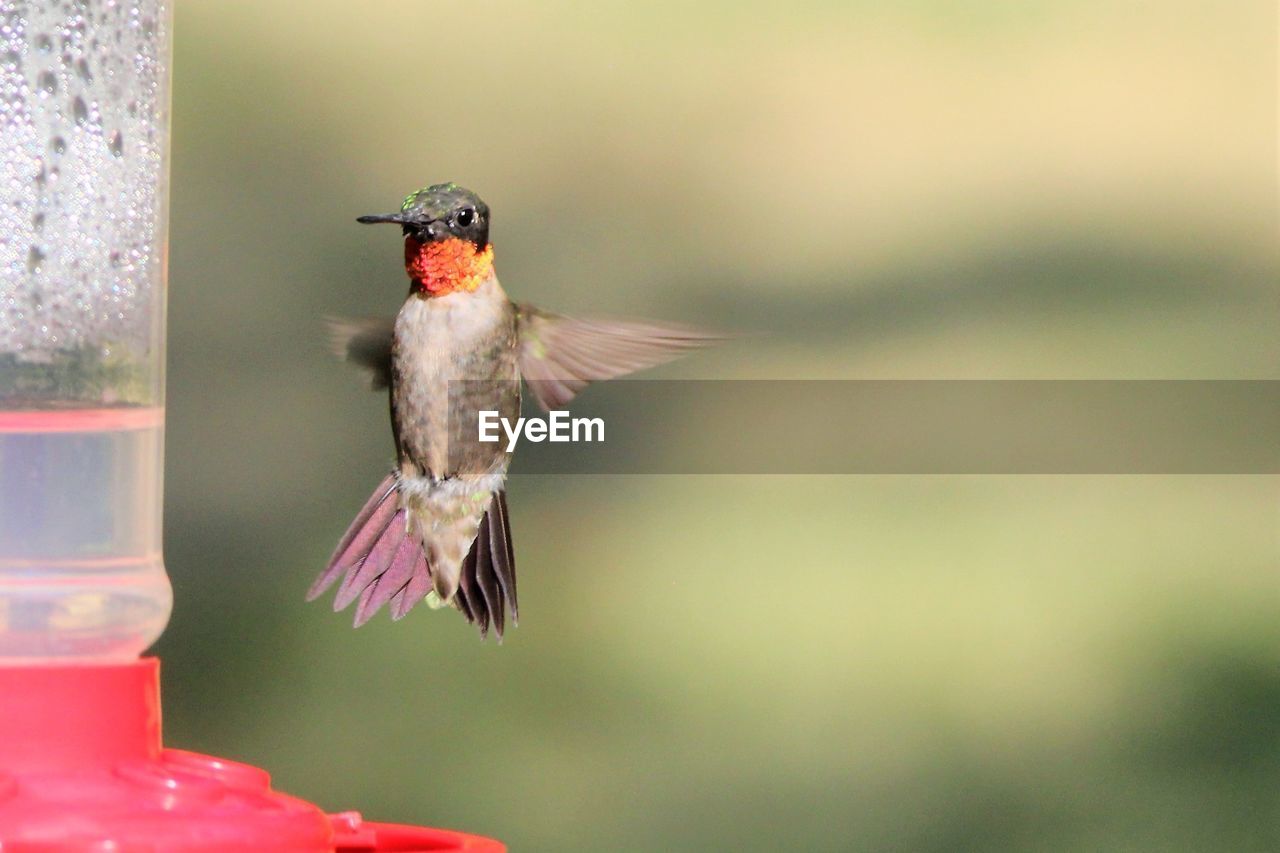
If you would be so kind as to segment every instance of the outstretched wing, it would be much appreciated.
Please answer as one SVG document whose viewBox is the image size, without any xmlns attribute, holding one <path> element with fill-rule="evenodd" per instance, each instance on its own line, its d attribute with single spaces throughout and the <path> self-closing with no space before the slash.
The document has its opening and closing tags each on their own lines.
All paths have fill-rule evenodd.
<svg viewBox="0 0 1280 853">
<path fill-rule="evenodd" d="M 565 406 L 590 382 L 608 379 L 667 362 L 689 352 L 726 339 L 726 335 L 692 327 L 643 321 L 604 319 L 577 319 L 548 313 L 528 305 L 518 305 L 519 365 L 522 376 L 544 410 Z"/>
<path fill-rule="evenodd" d="M 325 319 L 329 331 L 331 348 L 336 355 L 370 372 L 372 389 L 377 390 L 389 387 L 391 378 L 391 353 L 395 319 L 388 317 L 362 318 L 348 318 L 330 317 Z"/>
</svg>

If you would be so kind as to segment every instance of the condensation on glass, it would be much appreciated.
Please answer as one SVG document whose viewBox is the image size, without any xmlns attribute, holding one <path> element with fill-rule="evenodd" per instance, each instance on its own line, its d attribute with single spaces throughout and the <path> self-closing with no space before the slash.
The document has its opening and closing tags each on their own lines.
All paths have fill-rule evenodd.
<svg viewBox="0 0 1280 853">
<path fill-rule="evenodd" d="M 0 0 L 0 609 L 0 664 L 53 658 L 119 660 L 137 656 L 159 636 L 168 618 L 172 596 L 161 558 L 164 320 L 171 3 L 157 0 Z"/>
</svg>

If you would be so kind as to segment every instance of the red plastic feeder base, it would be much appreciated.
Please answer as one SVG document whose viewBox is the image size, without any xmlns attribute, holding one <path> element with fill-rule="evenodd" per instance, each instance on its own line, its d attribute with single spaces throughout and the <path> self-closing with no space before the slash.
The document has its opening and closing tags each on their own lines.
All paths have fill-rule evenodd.
<svg viewBox="0 0 1280 853">
<path fill-rule="evenodd" d="M 157 658 L 147 658 L 122 665 L 0 666 L 0 852 L 11 853 L 159 853 L 163 851 L 389 851 L 468 851 L 472 853 L 503 853 L 505 846 L 494 840 L 442 830 L 364 822 L 357 812 L 328 815 L 312 804 L 272 790 L 268 773 L 262 769 L 205 755 L 162 748 Z"/>
</svg>

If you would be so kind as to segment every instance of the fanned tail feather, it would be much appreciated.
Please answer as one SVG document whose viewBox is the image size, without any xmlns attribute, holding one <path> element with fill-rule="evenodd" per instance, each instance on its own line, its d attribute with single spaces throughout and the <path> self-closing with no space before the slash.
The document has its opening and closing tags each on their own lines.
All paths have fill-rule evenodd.
<svg viewBox="0 0 1280 853">
<path fill-rule="evenodd" d="M 380 483 L 339 542 L 327 566 L 308 590 L 307 601 L 316 599 L 341 579 L 332 605 L 337 612 L 357 602 L 354 625 L 362 626 L 384 607 L 388 607 L 392 620 L 400 620 L 433 590 L 433 577 L 422 538 L 411 530 L 405 509 L 401 505 L 395 475 L 389 475 Z M 493 492 L 468 553 L 461 563 L 457 589 L 450 602 L 485 638 L 492 627 L 500 641 L 503 636 L 509 611 L 513 625 L 518 623 L 515 563 L 504 490 Z"/>
<path fill-rule="evenodd" d="M 401 540 L 387 568 L 364 587 L 360 595 L 354 622 L 355 627 L 359 627 L 369 620 L 391 596 L 388 594 L 385 599 L 378 598 L 378 590 L 386 588 L 393 592 L 407 584 L 418 556 L 422 551 L 421 546 L 416 543 L 414 537 L 405 535 Z"/>
<path fill-rule="evenodd" d="M 410 539 L 408 541 L 413 560 L 401 566 L 398 572 L 396 564 L 372 586 L 367 591 L 367 598 L 362 596 L 357 614 L 356 627 L 364 623 L 383 607 L 394 601 L 396 596 L 405 590 L 414 579 L 419 577 L 426 581 L 430 579 L 425 552 Z M 394 606 L 391 609 L 393 619 L 397 619 Z"/>
<path fill-rule="evenodd" d="M 340 611 L 359 599 L 354 622 L 356 627 L 363 625 L 380 609 L 417 586 L 421 588 L 419 599 L 430 586 L 430 572 L 420 538 L 408 532 L 406 513 L 400 506 L 395 475 L 388 475 L 379 485 L 354 520 L 335 549 L 326 568 L 317 578 L 307 593 L 307 601 L 315 600 L 342 577 L 334 602 L 334 611 Z M 401 615 L 409 608 L 404 606 Z"/>
<path fill-rule="evenodd" d="M 392 621 L 397 621 L 402 618 L 418 603 L 424 599 L 432 585 L 429 571 L 416 572 L 406 586 L 396 593 L 391 600 L 390 605 Z M 419 561 L 421 566 L 426 567 L 425 553 Z"/>
<path fill-rule="evenodd" d="M 368 551 L 381 533 L 389 516 L 395 512 L 396 502 L 390 499 L 395 491 L 394 475 L 388 475 L 379 485 L 354 519 L 335 549 L 328 562 L 327 567 L 316 579 L 307 592 L 306 600 L 311 602 L 323 594 L 337 579 L 349 564 L 349 558 L 353 555 L 362 555 Z"/>
<path fill-rule="evenodd" d="M 500 555 L 502 568 L 496 572 L 498 581 L 509 604 L 513 623 L 518 626 L 518 605 L 515 558 L 505 490 L 499 490 L 497 494 L 497 501 L 500 518 L 499 528 L 502 540 L 501 547 L 494 550 Z"/>
<path fill-rule="evenodd" d="M 358 598 L 363 590 L 388 571 L 400 545 L 406 537 L 407 525 L 404 511 L 400 510 L 395 513 L 369 553 L 348 571 L 335 596 L 333 607 L 336 612 L 344 609 Z"/>
<path fill-rule="evenodd" d="M 479 627 L 482 637 L 486 636 L 491 625 L 500 641 L 505 631 L 506 614 L 509 609 L 513 624 L 518 624 L 518 611 L 516 589 L 515 561 L 506 509 L 505 491 L 500 490 L 494 493 L 470 551 L 462 564 L 459 588 L 453 599 L 453 604 L 466 619 Z"/>
</svg>

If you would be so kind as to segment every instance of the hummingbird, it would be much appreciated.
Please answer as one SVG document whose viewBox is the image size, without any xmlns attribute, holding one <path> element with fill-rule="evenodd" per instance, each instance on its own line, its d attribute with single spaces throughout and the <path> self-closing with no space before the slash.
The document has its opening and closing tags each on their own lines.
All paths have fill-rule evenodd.
<svg viewBox="0 0 1280 853">
<path fill-rule="evenodd" d="M 354 623 L 358 628 L 385 606 L 397 621 L 424 599 L 433 608 L 453 606 L 486 637 L 491 626 L 501 641 L 509 611 L 513 625 L 518 622 L 516 567 L 505 486 L 510 457 L 502 443 L 483 443 L 464 426 L 476 424 L 479 411 L 494 411 L 512 423 L 519 416 L 521 379 L 544 411 L 563 407 L 590 383 L 651 367 L 724 338 L 720 335 L 691 327 L 651 322 L 572 318 L 511 301 L 498 281 L 490 239 L 491 209 L 474 193 L 454 183 L 442 183 L 409 193 L 397 212 L 357 217 L 357 222 L 399 224 L 404 238 L 404 266 L 410 280 L 409 293 L 395 318 L 330 319 L 331 344 L 338 355 L 369 372 L 373 389 L 388 391 L 396 460 L 350 525 L 306 597 L 313 601 L 342 577 L 333 601 L 336 612 L 357 601 Z"/>
</svg>

